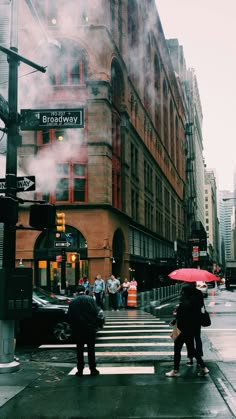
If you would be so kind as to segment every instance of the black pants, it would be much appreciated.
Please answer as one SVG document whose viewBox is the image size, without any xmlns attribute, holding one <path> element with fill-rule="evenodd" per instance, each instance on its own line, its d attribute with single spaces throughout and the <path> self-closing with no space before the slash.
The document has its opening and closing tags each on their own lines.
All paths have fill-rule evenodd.
<svg viewBox="0 0 236 419">
<path fill-rule="evenodd" d="M 195 328 L 194 332 L 194 338 L 195 348 L 199 355 L 202 356 L 203 356 L 203 350 L 201 336 L 201 327 L 199 324 L 199 327 Z M 190 353 L 187 347 L 188 355 L 187 353 L 188 358 L 193 358 L 194 356 L 195 355 Z"/>
<path fill-rule="evenodd" d="M 96 304 L 102 309 L 104 308 L 103 301 L 103 292 L 97 292 L 99 293 L 94 293 L 96 300 Z"/>
<path fill-rule="evenodd" d="M 89 367 L 91 371 L 95 369 L 96 368 L 95 351 L 95 346 L 96 332 L 95 330 L 91 328 L 92 329 L 80 330 L 79 329 L 79 334 L 76 338 L 77 354 L 77 368 L 79 372 L 82 372 L 84 368 L 84 346 L 87 345 L 88 355 L 88 361 Z"/>
<path fill-rule="evenodd" d="M 181 351 L 184 344 L 185 343 L 189 354 L 193 354 L 191 356 L 196 358 L 198 364 L 203 368 L 205 367 L 205 364 L 200 354 L 197 349 L 194 348 L 194 336 L 188 336 L 182 332 L 181 332 L 179 336 L 176 339 L 174 345 L 174 369 L 177 370 L 179 369 L 179 366 L 181 358 Z"/>
<path fill-rule="evenodd" d="M 128 292 L 126 289 L 125 291 L 123 291 L 122 295 L 123 305 L 126 309 L 127 306 Z"/>
<path fill-rule="evenodd" d="M 112 309 L 117 310 L 118 307 L 117 294 L 109 293 L 109 304 Z"/>
</svg>

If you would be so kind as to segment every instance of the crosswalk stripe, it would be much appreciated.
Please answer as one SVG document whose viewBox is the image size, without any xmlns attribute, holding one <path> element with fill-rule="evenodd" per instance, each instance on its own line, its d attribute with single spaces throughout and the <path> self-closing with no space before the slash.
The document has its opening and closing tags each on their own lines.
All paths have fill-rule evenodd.
<svg viewBox="0 0 236 419">
<path fill-rule="evenodd" d="M 133 330 L 112 330 L 112 334 L 113 333 L 135 333 L 133 332 L 137 333 L 137 332 L 141 333 L 158 332 L 170 332 L 170 329 L 152 329 L 146 330 L 148 329 L 143 329 L 139 330 L 135 329 Z M 106 334 L 111 333 L 111 331 L 110 330 L 106 330 L 106 328 L 105 328 L 98 332 L 98 336 L 101 332 L 101 334 Z"/>
<path fill-rule="evenodd" d="M 125 336 L 108 336 L 110 337 L 104 336 L 99 336 L 99 341 L 102 340 L 116 340 L 120 339 L 125 340 L 142 339 L 142 340 L 151 339 L 166 339 L 166 338 L 170 339 L 170 335 L 169 334 L 167 335 L 137 335 L 129 336 L 131 335 Z"/>
<path fill-rule="evenodd" d="M 131 366 L 123 367 L 125 366 L 105 367 L 99 366 L 99 368 L 100 374 L 104 375 L 119 374 L 154 374 L 156 369 L 152 366 Z M 68 375 L 75 375 L 77 371 L 77 367 L 74 367 L 69 373 Z M 83 375 L 90 375 L 90 369 L 86 367 L 83 372 Z"/>
<path fill-rule="evenodd" d="M 131 321 L 127 322 L 117 322 L 113 321 L 115 322 L 109 320 L 107 321 L 106 319 L 106 326 L 107 324 L 122 325 L 122 326 L 133 324 L 134 326 L 143 325 L 147 325 L 151 324 L 149 325 L 158 324 L 166 324 L 166 322 L 162 321 L 164 322 L 158 321 L 156 322 L 155 320 L 153 321 L 134 322 Z"/>
<path fill-rule="evenodd" d="M 138 325 L 134 324 L 136 325 L 124 325 L 121 330 L 124 330 L 130 328 L 137 328 L 135 329 L 142 328 L 144 325 L 142 324 L 143 325 Z M 120 325 L 106 325 L 105 324 L 104 329 L 109 329 L 120 328 Z M 163 324 L 157 324 L 159 325 L 155 325 L 159 328 L 166 327 L 166 324 L 162 325 Z M 153 329 L 153 325 L 145 325 L 145 326 L 146 328 L 150 328 L 152 327 Z"/>
</svg>

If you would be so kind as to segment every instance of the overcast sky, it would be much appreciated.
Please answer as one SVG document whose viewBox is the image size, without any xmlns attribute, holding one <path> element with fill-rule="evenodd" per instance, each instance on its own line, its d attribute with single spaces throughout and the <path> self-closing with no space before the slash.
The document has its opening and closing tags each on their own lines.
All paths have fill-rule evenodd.
<svg viewBox="0 0 236 419">
<path fill-rule="evenodd" d="M 203 132 L 204 158 L 209 169 L 216 169 L 218 190 L 228 189 L 233 191 L 233 174 L 236 167 L 236 26 L 235 22 L 236 16 L 236 0 L 155 0 L 166 38 L 177 38 L 183 47 L 187 67 L 193 67 L 196 73 L 203 112 Z"/>
</svg>

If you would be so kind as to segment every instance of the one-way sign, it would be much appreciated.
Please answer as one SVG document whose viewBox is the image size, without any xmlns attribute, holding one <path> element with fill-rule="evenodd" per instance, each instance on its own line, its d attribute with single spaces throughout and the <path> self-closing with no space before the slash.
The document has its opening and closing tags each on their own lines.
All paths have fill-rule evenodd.
<svg viewBox="0 0 236 419">
<path fill-rule="evenodd" d="M 59 242 L 55 241 L 54 243 L 54 247 L 70 247 L 71 245 L 71 243 L 67 241 L 62 242 L 64 241 Z"/>
<path fill-rule="evenodd" d="M 35 190 L 35 176 L 30 176 L 26 177 L 17 177 L 17 192 L 22 192 Z M 6 179 L 0 179 L 0 193 L 5 192 L 6 192 Z"/>
</svg>

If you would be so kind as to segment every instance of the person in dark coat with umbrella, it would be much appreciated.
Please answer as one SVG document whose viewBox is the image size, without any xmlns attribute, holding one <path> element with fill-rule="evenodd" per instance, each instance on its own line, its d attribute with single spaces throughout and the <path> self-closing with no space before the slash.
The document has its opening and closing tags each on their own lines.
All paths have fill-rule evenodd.
<svg viewBox="0 0 236 419">
<path fill-rule="evenodd" d="M 195 357 L 201 369 L 199 373 L 200 377 L 206 375 L 209 371 L 206 367 L 204 362 L 198 349 L 194 349 L 194 336 L 196 329 L 200 326 L 201 308 L 197 300 L 193 288 L 188 285 L 184 285 L 181 290 L 180 303 L 176 311 L 176 317 L 177 327 L 181 332 L 175 340 L 174 345 L 174 369 L 166 373 L 166 376 L 171 377 L 175 377 L 179 376 L 179 366 L 181 358 L 181 351 L 184 344 L 185 343 L 188 349 L 188 353 Z"/>
<path fill-rule="evenodd" d="M 185 285 L 192 287 L 195 301 L 197 306 L 199 306 L 198 311 L 199 316 L 200 311 L 204 305 L 204 298 L 202 292 L 196 288 L 196 282 L 191 282 Z M 196 326 L 194 332 L 194 341 L 195 347 L 198 353 L 202 356 L 203 356 L 203 350 L 201 336 L 201 321 L 199 321 Z M 188 356 L 189 360 L 187 363 L 188 367 L 193 365 L 193 359 L 194 355 L 188 352 Z"/>
<path fill-rule="evenodd" d="M 68 312 L 67 314 L 69 323 L 71 324 L 73 336 L 75 340 L 77 348 L 77 376 L 82 376 L 84 367 L 84 345 L 87 344 L 88 354 L 88 361 L 90 370 L 90 374 L 94 376 L 99 374 L 99 372 L 96 368 L 95 351 L 95 344 L 97 325 L 97 318 L 99 311 L 99 309 L 96 303 L 92 297 L 84 294 L 86 291 L 84 286 L 80 285 L 77 289 L 78 295 L 75 299 L 70 302 Z"/>
</svg>

